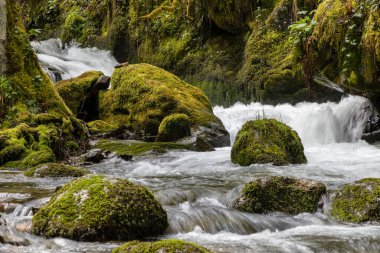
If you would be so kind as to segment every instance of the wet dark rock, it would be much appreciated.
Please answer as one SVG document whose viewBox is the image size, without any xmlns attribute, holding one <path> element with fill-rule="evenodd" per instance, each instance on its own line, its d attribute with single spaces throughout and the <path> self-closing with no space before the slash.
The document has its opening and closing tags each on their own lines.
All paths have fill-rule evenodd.
<svg viewBox="0 0 380 253">
<path fill-rule="evenodd" d="M 130 161 L 134 158 L 132 157 L 134 156 L 126 154 L 122 154 L 117 156 L 119 157 L 125 161 Z"/>
<path fill-rule="evenodd" d="M 81 156 L 82 157 L 84 162 L 87 163 L 99 163 L 103 160 L 107 158 L 106 157 L 101 149 L 93 149 L 89 151 L 88 152 Z"/>
<path fill-rule="evenodd" d="M 191 145 L 193 150 L 201 152 L 215 151 L 215 150 L 211 144 L 202 137 L 201 136 L 195 137 L 197 136 L 192 136 L 190 137 L 184 138 L 177 142 L 177 143 L 187 145 Z"/>
</svg>

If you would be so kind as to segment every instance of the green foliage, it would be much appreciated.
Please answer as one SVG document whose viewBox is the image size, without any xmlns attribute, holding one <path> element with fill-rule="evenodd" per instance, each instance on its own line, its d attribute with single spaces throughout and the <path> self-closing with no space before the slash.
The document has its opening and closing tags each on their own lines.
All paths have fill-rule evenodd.
<svg viewBox="0 0 380 253">
<path fill-rule="evenodd" d="M 302 12 L 298 12 L 298 15 L 302 17 L 301 18 L 289 26 L 290 31 L 290 35 L 289 38 L 296 47 L 303 52 L 304 48 L 304 46 L 308 37 L 313 33 L 314 28 L 317 24 L 315 20 L 313 20 L 313 16 L 315 12 L 316 11 L 312 11 L 309 13 L 306 11 L 300 11 Z"/>
<path fill-rule="evenodd" d="M 273 119 L 259 119 L 261 120 L 250 121 L 246 122 L 238 133 L 231 152 L 231 161 L 242 166 L 248 166 L 252 164 L 261 164 L 272 163 L 277 166 L 292 164 L 299 164 L 307 162 L 304 152 L 304 148 L 298 134 L 288 126 Z"/>
<path fill-rule="evenodd" d="M 17 93 L 12 86 L 11 80 L 7 77 L 3 75 L 0 75 L 0 116 L 3 116 L 6 112 L 7 109 L 16 101 Z"/>
</svg>

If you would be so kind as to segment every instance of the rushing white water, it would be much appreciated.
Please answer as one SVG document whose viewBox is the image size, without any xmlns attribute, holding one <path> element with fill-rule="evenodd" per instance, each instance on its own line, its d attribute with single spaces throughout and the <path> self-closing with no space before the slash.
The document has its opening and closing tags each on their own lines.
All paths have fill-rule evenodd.
<svg viewBox="0 0 380 253">
<path fill-rule="evenodd" d="M 109 51 L 100 50 L 96 48 L 81 48 L 78 44 L 74 43 L 64 46 L 59 39 L 49 39 L 49 40 L 38 42 L 32 42 L 31 44 L 36 53 L 41 65 L 53 80 L 56 80 L 56 75 L 53 73 L 59 73 L 63 79 L 75 77 L 87 71 L 94 70 L 102 71 L 106 75 L 111 76 L 114 68 L 118 63 Z"/>
<path fill-rule="evenodd" d="M 263 105 L 259 103 L 253 103 L 249 105 L 244 105 L 239 103 L 229 108 L 218 107 L 214 108 L 215 114 L 222 120 L 230 134 L 233 141 L 238 131 L 246 121 L 264 117 L 277 119 L 290 126 L 297 131 L 305 145 L 310 146 L 318 144 L 325 144 L 347 142 L 355 142 L 359 140 L 362 134 L 369 117 L 372 113 L 371 103 L 366 98 L 355 96 L 348 96 L 339 103 L 325 103 L 321 104 L 304 102 L 293 106 L 289 104 L 284 104 L 276 106 L 267 105 Z"/>
<path fill-rule="evenodd" d="M 196 242 L 218 253 L 287 252 L 380 252 L 380 224 L 353 225 L 334 221 L 329 215 L 329 199 L 336 189 L 347 183 L 366 177 L 380 177 L 380 149 L 375 145 L 371 145 L 359 139 L 372 109 L 368 100 L 357 96 L 348 96 L 339 103 L 301 103 L 295 106 L 287 104 L 273 106 L 254 103 L 249 105 L 237 104 L 229 108 L 215 107 L 214 112 L 223 122 L 229 132 L 233 141 L 238 131 L 246 121 L 264 117 L 277 119 L 289 125 L 298 132 L 304 144 L 308 164 L 277 167 L 270 165 L 252 165 L 248 167 L 241 167 L 230 162 L 231 147 L 220 148 L 215 151 L 201 153 L 186 151 L 174 151 L 164 155 L 142 158 L 136 158 L 130 163 L 116 157 L 88 167 L 93 173 L 102 173 L 117 177 L 126 178 L 150 188 L 167 211 L 170 225 L 165 234 L 160 238 L 178 238 Z M 28 178 L 10 171 L 2 171 L 0 175 L 0 196 L 4 202 L 16 201 L 20 204 L 7 205 L 5 218 L 13 235 L 29 241 L 29 246 L 0 245 L 0 252 L 109 252 L 120 243 L 90 243 L 76 242 L 59 238 L 47 239 L 31 235 L 25 228 L 30 228 L 31 220 L 31 210 L 45 203 L 56 187 L 70 179 Z M 318 180 L 326 184 L 329 192 L 325 199 L 325 207 L 314 214 L 289 215 L 280 213 L 274 213 L 265 215 L 243 213 L 232 209 L 231 204 L 238 195 L 243 185 L 254 178 L 269 175 L 277 175 Z M 107 74 L 107 68 L 111 71 L 115 63 L 107 52 L 94 49 L 80 49 L 75 46 L 64 50 L 60 49 L 59 41 L 55 40 L 33 46 L 41 53 L 38 59 L 70 75 L 74 76 L 92 68 L 103 71 Z"/>
</svg>

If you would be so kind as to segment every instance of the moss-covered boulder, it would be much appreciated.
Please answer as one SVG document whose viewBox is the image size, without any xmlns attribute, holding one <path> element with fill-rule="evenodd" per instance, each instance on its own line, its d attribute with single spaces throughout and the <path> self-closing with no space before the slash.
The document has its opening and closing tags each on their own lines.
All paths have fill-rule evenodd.
<svg viewBox="0 0 380 253">
<path fill-rule="evenodd" d="M 309 180 L 302 180 L 284 177 L 273 176 L 275 177 L 267 177 L 256 179 L 245 185 L 241 193 L 241 196 L 233 203 L 233 207 L 241 211 L 255 213 L 282 212 L 292 214 L 297 214 L 305 212 L 313 213 L 317 210 L 319 201 L 324 194 L 326 194 L 326 186 L 320 182 Z"/>
<path fill-rule="evenodd" d="M 191 119 L 185 114 L 173 114 L 164 118 L 159 127 L 158 134 L 156 140 L 159 141 L 169 142 L 172 141 L 176 141 L 184 137 L 192 135 L 191 134 Z"/>
<path fill-rule="evenodd" d="M 194 243 L 173 239 L 166 239 L 168 240 L 163 240 L 155 242 L 145 242 L 133 241 L 123 245 L 115 249 L 114 249 L 112 253 L 142 253 L 140 252 L 149 253 L 190 253 L 212 253 L 209 250 Z"/>
<path fill-rule="evenodd" d="M 39 210 L 33 217 L 32 232 L 37 235 L 48 237 L 62 237 L 75 240 L 94 241 L 117 240 L 128 240 L 139 239 L 160 234 L 168 226 L 167 215 L 165 211 L 157 201 L 151 192 L 142 186 L 134 184 L 125 179 L 108 178 L 104 176 L 97 175 L 95 176 L 85 176 L 75 180 L 65 185 L 55 193 L 49 202 Z"/>
<path fill-rule="evenodd" d="M 84 174 L 89 174 L 89 171 L 85 169 L 77 168 L 68 165 L 57 163 L 46 163 L 48 164 L 43 164 L 30 169 L 24 172 L 24 175 L 30 177 L 54 177 L 52 178 L 59 177 L 80 177 L 86 175 Z"/>
<path fill-rule="evenodd" d="M 261 164 L 272 163 L 277 166 L 292 164 L 301 164 L 307 162 L 304 152 L 304 147 L 297 133 L 288 126 L 273 119 L 263 119 L 261 120 L 249 121 L 245 123 L 237 135 L 231 151 L 231 161 L 242 166 L 248 166 L 252 164 Z"/>
<path fill-rule="evenodd" d="M 99 94 L 100 90 L 106 90 L 110 83 L 110 78 L 105 77 L 102 72 L 98 71 L 89 71 L 75 78 L 70 79 L 61 81 L 56 84 L 57 89 L 60 95 L 64 100 L 67 105 L 71 110 L 79 118 L 87 121 L 96 120 L 99 116 Z"/>
<path fill-rule="evenodd" d="M 176 76 L 157 67 L 147 64 L 138 64 L 116 69 L 115 70 L 112 77 L 112 88 L 101 97 L 101 119 L 112 124 L 120 126 L 125 125 L 132 129 L 136 133 L 148 140 L 155 140 L 158 134 L 161 122 L 168 116 L 175 114 L 184 114 L 188 116 L 191 124 L 191 132 L 195 135 L 204 137 L 209 143 L 215 147 L 225 146 L 229 144 L 229 135 L 222 123 L 213 113 L 211 106 L 207 98 L 203 92 L 197 88 L 181 80 Z M 162 127 L 163 131 L 168 121 L 173 121 L 173 116 L 163 123 Z M 173 130 L 177 133 L 170 133 L 174 135 L 179 133 L 177 128 Z M 185 135 L 188 135 L 188 129 L 185 129 Z"/>
<path fill-rule="evenodd" d="M 341 189 L 336 192 L 332 200 L 331 209 L 331 215 L 335 218 L 344 221 L 357 223 L 361 222 L 374 221 L 380 222 L 380 178 L 366 178 L 353 183 L 344 185 Z"/>
</svg>

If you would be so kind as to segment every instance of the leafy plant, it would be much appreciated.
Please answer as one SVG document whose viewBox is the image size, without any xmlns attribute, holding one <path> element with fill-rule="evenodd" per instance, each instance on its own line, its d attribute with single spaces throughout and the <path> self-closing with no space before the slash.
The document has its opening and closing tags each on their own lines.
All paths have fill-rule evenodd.
<svg viewBox="0 0 380 253">
<path fill-rule="evenodd" d="M 17 96 L 17 92 L 12 88 L 11 82 L 6 76 L 2 75 L 0 75 L 0 115 L 4 115 L 6 110 L 13 102 Z"/>
<path fill-rule="evenodd" d="M 291 25 L 289 26 L 290 32 L 290 39 L 294 44 L 296 46 L 303 51 L 304 44 L 305 44 L 307 39 L 312 33 L 317 23 L 312 18 L 315 12 L 315 10 L 309 13 L 306 11 L 301 11 L 297 13 L 298 15 L 302 17 L 297 21 Z"/>
</svg>

